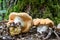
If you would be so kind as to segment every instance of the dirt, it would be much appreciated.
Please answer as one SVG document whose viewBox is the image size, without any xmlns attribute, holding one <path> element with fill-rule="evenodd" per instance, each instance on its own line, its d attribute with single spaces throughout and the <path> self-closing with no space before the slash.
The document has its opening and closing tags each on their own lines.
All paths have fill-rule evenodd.
<svg viewBox="0 0 60 40">
<path fill-rule="evenodd" d="M 39 36 L 36 30 L 36 27 L 35 29 L 34 27 L 33 32 L 31 28 L 30 32 L 22 34 L 19 35 L 14 37 L 14 40 L 43 40 L 40 38 L 40 34 Z M 54 34 L 53 32 L 49 39 L 46 40 L 58 40 L 56 36 Z M 8 40 L 10 39 L 5 39 Z M 2 21 L 1 23 L 3 23 Z M 1 38 L 0 40 L 2 40 Z M 11 38 L 11 40 L 12 40 L 12 39 Z M 60 40 L 60 39 L 59 38 L 59 40 Z"/>
</svg>

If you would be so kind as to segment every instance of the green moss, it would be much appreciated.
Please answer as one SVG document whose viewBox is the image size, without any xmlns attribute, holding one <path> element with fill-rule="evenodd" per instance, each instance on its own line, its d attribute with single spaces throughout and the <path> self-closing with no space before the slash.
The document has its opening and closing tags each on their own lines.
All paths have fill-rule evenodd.
<svg viewBox="0 0 60 40">
<path fill-rule="evenodd" d="M 41 17 L 44 18 L 49 18 L 54 21 L 55 25 L 56 24 L 60 23 L 60 4 L 59 0 L 18 0 L 17 4 L 11 7 L 8 11 L 6 15 L 7 20 L 8 18 L 9 13 L 14 12 L 14 11 L 17 12 L 25 12 L 27 8 L 26 8 L 29 4 L 31 7 L 30 14 L 32 17 L 33 18 L 38 18 L 36 17 L 41 18 Z"/>
</svg>

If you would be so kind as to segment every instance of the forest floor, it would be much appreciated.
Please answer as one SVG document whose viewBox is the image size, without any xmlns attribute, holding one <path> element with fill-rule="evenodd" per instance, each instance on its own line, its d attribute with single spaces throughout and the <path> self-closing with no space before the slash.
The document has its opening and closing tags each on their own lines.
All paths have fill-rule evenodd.
<svg viewBox="0 0 60 40">
<path fill-rule="evenodd" d="M 21 38 L 17 38 L 17 40 L 43 40 L 41 39 L 40 38 L 35 35 L 37 34 L 28 34 L 30 35 L 23 34 L 26 36 L 21 36 Z M 46 40 L 58 40 L 56 36 L 52 34 L 49 39 Z M 40 35 L 39 34 L 39 36 L 40 36 Z"/>
<path fill-rule="evenodd" d="M 39 34 L 35 31 L 37 30 L 35 28 L 34 31 L 30 33 L 27 33 L 20 35 L 22 37 L 19 39 L 18 37 L 17 40 L 42 40 L 44 40 L 38 37 L 41 35 L 37 35 Z M 46 40 L 58 40 L 54 33 L 52 33 L 49 39 Z M 60 40 L 60 39 L 59 38 L 59 40 Z"/>
<path fill-rule="evenodd" d="M 41 40 L 43 39 L 39 38 L 40 34 L 39 36 L 36 30 L 36 29 L 33 29 L 31 30 L 32 32 L 22 34 L 19 35 L 19 37 L 15 37 L 16 40 Z M 52 33 L 52 34 L 49 39 L 46 40 L 58 40 L 56 36 Z M 0 23 L 2 23 L 1 21 Z M 34 31 L 32 31 L 32 30 L 33 30 Z"/>
</svg>

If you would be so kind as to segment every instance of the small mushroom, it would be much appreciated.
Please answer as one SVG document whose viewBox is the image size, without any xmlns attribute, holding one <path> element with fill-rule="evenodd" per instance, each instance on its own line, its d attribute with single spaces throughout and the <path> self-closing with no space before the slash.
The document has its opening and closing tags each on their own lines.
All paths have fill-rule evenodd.
<svg viewBox="0 0 60 40">
<path fill-rule="evenodd" d="M 41 19 L 38 18 L 33 20 L 33 25 L 37 27 L 37 32 L 39 32 L 41 37 L 42 34 L 43 39 L 48 39 L 50 36 L 52 32 L 52 29 L 54 25 L 54 22 L 51 20 L 47 18 L 45 19 L 41 18 Z M 43 34 L 47 32 L 48 34 L 45 38 L 44 35 L 46 34 Z"/>
</svg>

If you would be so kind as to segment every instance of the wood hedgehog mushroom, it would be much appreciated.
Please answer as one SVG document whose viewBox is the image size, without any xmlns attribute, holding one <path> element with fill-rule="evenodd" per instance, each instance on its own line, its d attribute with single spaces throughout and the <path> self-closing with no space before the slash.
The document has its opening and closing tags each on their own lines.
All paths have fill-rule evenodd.
<svg viewBox="0 0 60 40">
<path fill-rule="evenodd" d="M 15 12 L 11 12 L 13 13 L 10 13 L 9 17 L 9 21 L 8 21 L 7 25 L 9 28 L 11 36 L 13 36 L 17 34 L 20 34 L 21 32 L 24 33 L 29 32 L 30 29 L 32 25 L 32 17 L 28 14 L 24 12 L 19 13 Z M 20 22 L 20 27 L 16 27 L 16 28 L 10 26 L 11 22 L 12 24 L 14 22 L 16 24 Z"/>
<path fill-rule="evenodd" d="M 37 33 L 38 31 L 41 35 L 45 35 L 43 34 L 46 33 L 48 30 L 48 35 L 42 39 L 48 39 L 50 36 L 52 32 L 52 28 L 54 27 L 54 22 L 51 20 L 47 18 L 46 19 L 40 18 L 42 19 L 36 18 L 38 19 L 33 19 L 33 25 L 37 27 Z"/>
</svg>

